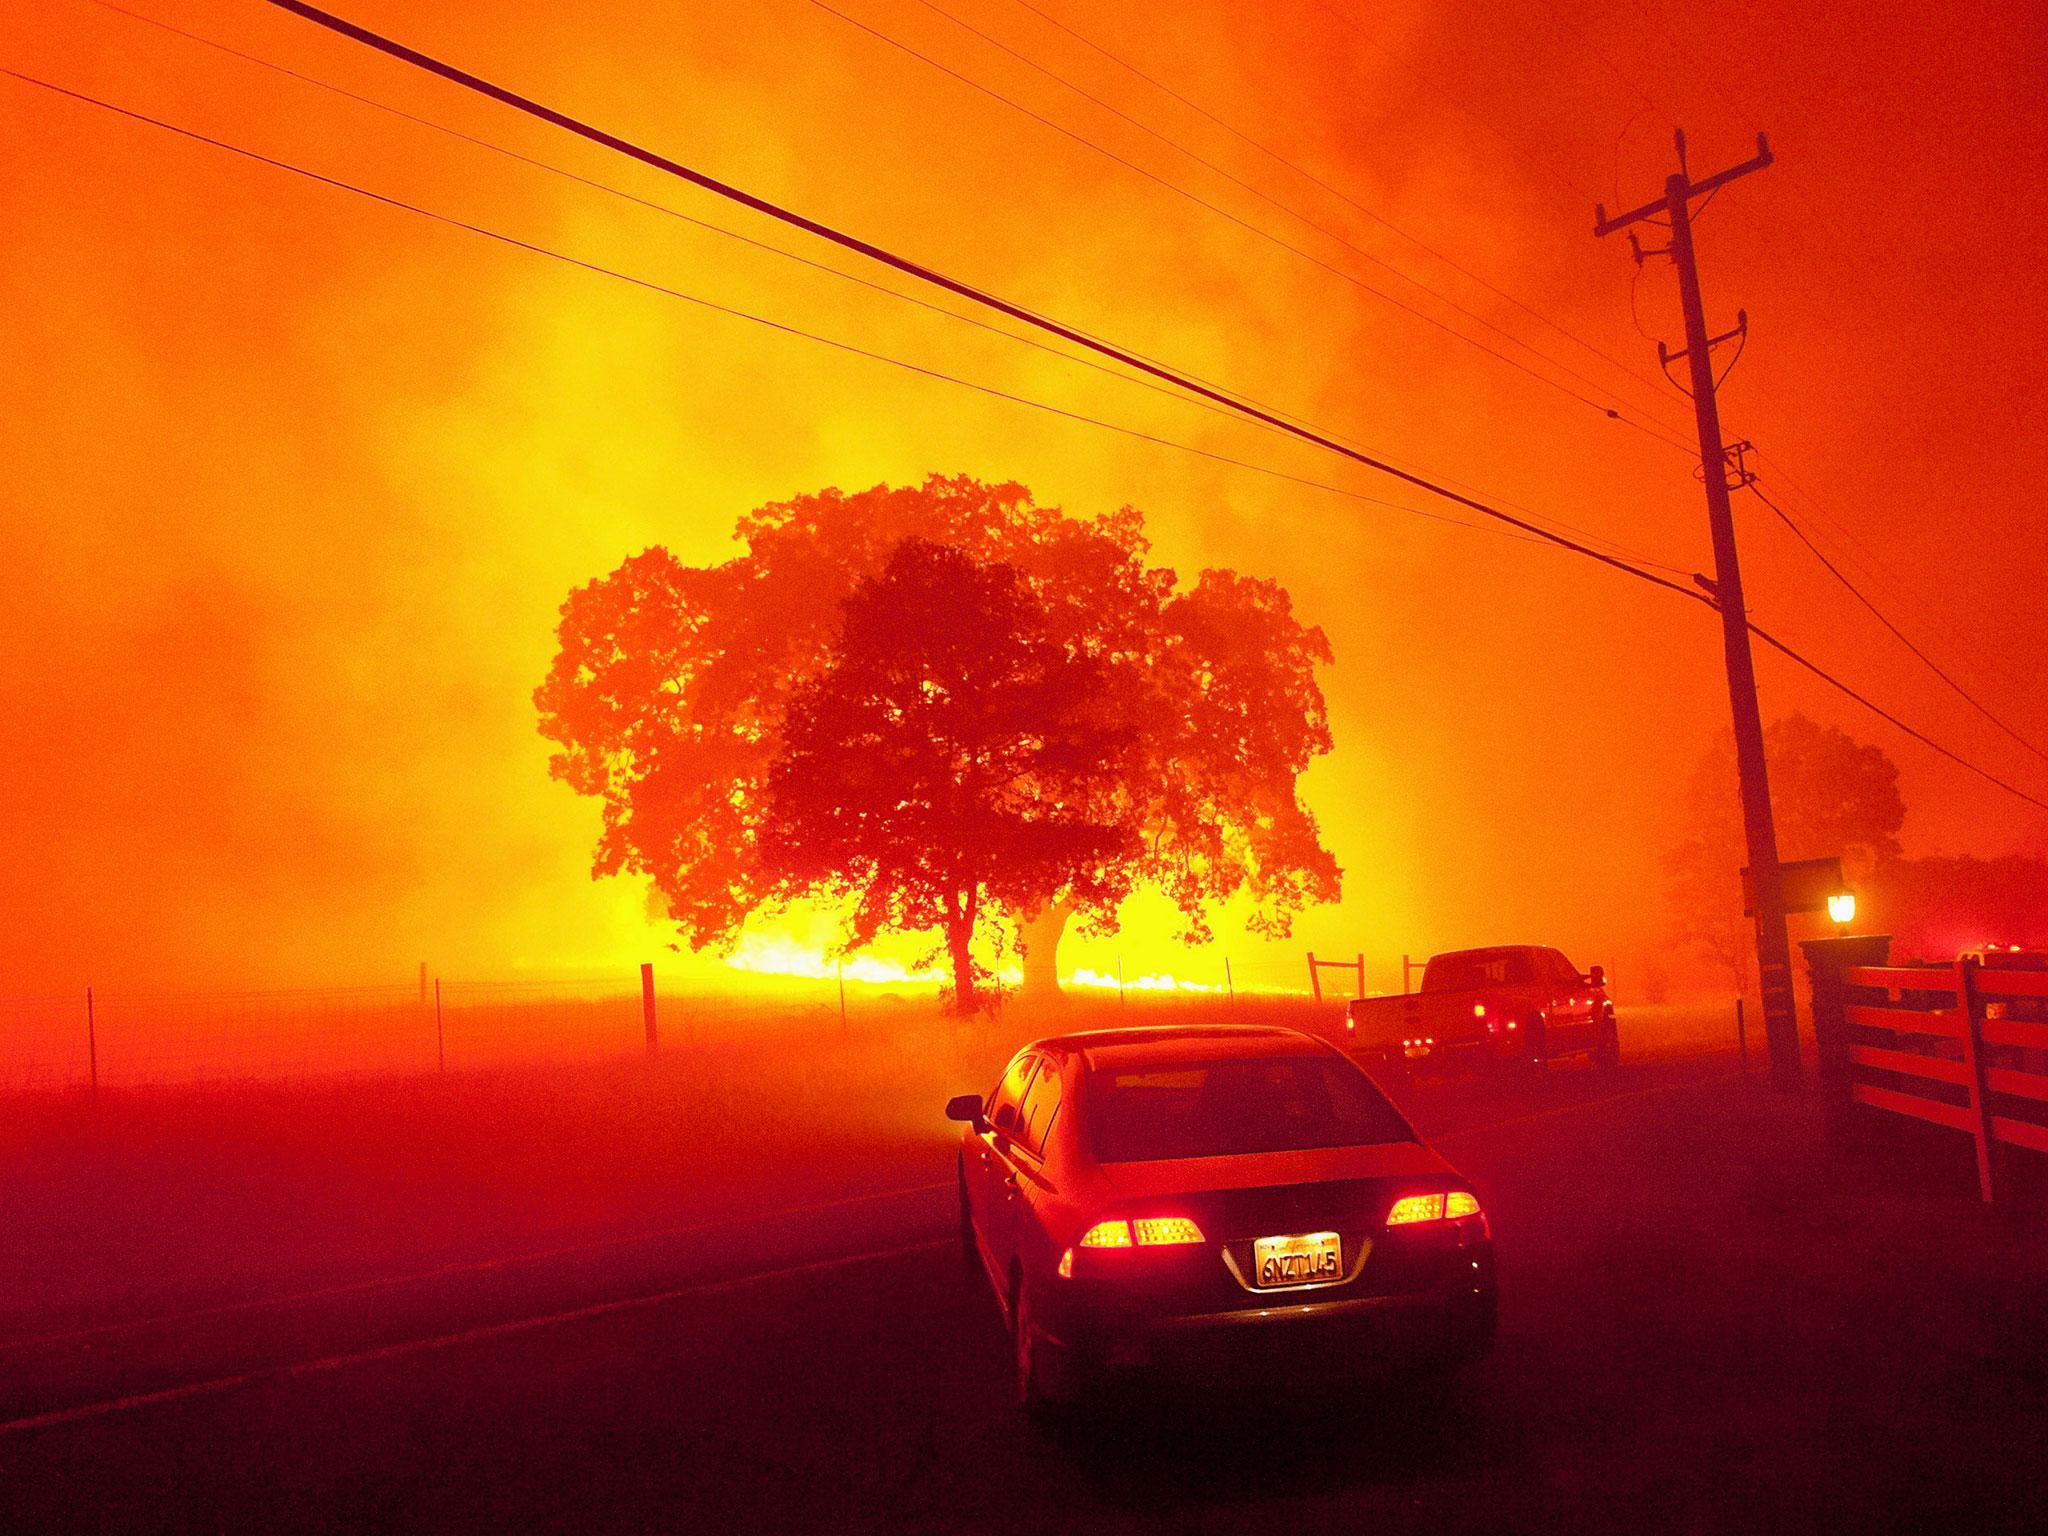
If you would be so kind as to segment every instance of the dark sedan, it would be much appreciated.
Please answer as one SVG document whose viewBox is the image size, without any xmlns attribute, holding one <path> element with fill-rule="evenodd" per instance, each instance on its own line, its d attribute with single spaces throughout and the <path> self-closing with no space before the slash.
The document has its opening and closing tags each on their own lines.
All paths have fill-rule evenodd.
<svg viewBox="0 0 2048 1536">
<path fill-rule="evenodd" d="M 1105 1375 L 1133 1368 L 1194 1364 L 1205 1374 L 1239 1363 L 1297 1360 L 1303 1369 L 1265 1377 L 1276 1389 L 1311 1399 L 1337 1376 L 1380 1363 L 1450 1364 L 1485 1353 L 1492 1343 L 1496 1305 L 1489 1224 L 1470 1185 L 1420 1139 L 1367 1076 L 1336 1048 L 1292 1031 L 1244 1025 L 1091 1031 L 1038 1041 L 1018 1052 L 991 1093 L 953 1098 L 946 1113 L 966 1124 L 958 1163 L 961 1243 L 991 1281 L 1013 1338 L 1017 1397 L 1030 1410 L 1071 1399 Z"/>
</svg>

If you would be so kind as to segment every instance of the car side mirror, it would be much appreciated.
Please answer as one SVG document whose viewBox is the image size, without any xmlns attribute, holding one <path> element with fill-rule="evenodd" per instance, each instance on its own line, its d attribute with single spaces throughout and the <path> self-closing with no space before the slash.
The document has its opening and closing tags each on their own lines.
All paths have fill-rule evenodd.
<svg viewBox="0 0 2048 1536">
<path fill-rule="evenodd" d="M 1606 983 L 1606 974 L 1603 966 L 1597 964 L 1590 967 L 1586 977 L 1589 985 L 1596 988 L 1603 988 Z"/>
<path fill-rule="evenodd" d="M 949 1120 L 978 1125 L 982 1122 L 983 1101 L 979 1095 L 970 1093 L 955 1096 L 948 1100 L 945 1109 L 946 1116 Z"/>
</svg>

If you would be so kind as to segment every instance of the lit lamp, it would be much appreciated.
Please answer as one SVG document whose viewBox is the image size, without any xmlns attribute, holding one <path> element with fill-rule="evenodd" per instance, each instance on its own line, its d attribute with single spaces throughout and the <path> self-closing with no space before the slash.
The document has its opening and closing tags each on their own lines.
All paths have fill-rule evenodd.
<svg viewBox="0 0 2048 1536">
<path fill-rule="evenodd" d="M 1829 917 L 1843 932 L 1855 917 L 1856 901 L 1853 892 L 1845 890 L 1827 897 L 1826 906 Z"/>
</svg>

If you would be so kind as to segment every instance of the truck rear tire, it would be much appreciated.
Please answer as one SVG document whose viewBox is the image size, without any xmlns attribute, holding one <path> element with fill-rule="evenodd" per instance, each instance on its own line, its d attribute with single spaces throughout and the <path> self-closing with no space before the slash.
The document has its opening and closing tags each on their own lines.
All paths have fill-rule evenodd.
<svg viewBox="0 0 2048 1536">
<path fill-rule="evenodd" d="M 1592 1053 L 1593 1063 L 1597 1069 L 1607 1073 L 1618 1070 L 1621 1061 L 1617 1027 L 1613 1019 L 1604 1021 L 1603 1032 Z"/>
</svg>

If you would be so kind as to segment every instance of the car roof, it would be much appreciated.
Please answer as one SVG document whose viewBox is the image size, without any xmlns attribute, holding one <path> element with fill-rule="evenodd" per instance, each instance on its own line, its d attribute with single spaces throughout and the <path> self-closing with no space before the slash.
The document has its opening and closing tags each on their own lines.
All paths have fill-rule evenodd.
<svg viewBox="0 0 2048 1536">
<path fill-rule="evenodd" d="M 1033 1043 L 1033 1049 L 1080 1054 L 1090 1067 L 1115 1066 L 1239 1057 L 1322 1054 L 1329 1046 L 1296 1030 L 1276 1026 L 1223 1024 L 1192 1026 L 1150 1026 L 1077 1032 Z"/>
<path fill-rule="evenodd" d="M 1441 952 L 1431 957 L 1432 960 L 1452 959 L 1476 956 L 1486 956 L 1516 953 L 1549 952 L 1553 946 L 1531 944 L 1514 944 L 1478 947 L 1460 950 Z"/>
</svg>

